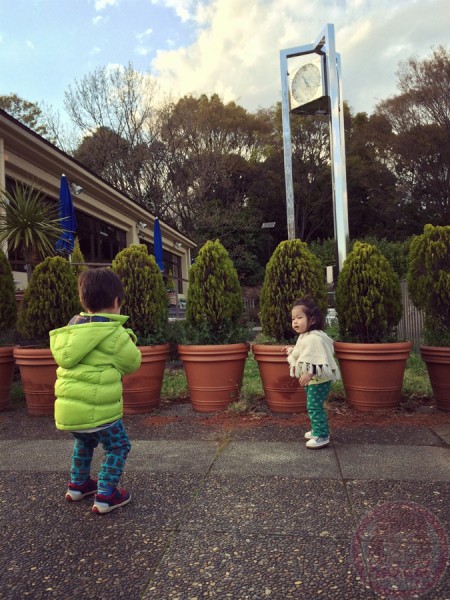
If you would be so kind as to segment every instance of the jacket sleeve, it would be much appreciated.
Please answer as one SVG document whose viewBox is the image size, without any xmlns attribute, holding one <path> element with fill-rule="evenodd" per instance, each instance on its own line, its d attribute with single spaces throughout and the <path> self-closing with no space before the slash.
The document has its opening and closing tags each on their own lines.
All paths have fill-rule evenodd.
<svg viewBox="0 0 450 600">
<path fill-rule="evenodd" d="M 140 367 L 141 361 L 141 353 L 129 333 L 131 330 L 122 329 L 117 341 L 115 357 L 115 368 L 124 375 L 129 374 L 135 371 Z"/>
</svg>

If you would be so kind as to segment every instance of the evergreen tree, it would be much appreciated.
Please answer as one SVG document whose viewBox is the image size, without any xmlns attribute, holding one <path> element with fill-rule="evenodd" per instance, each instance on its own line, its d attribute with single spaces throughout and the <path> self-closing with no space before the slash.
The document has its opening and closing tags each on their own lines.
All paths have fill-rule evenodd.
<svg viewBox="0 0 450 600">
<path fill-rule="evenodd" d="M 326 315 L 327 308 L 327 292 L 324 280 L 324 274 L 320 261 L 309 249 L 306 243 L 299 240 L 288 240 L 280 243 L 274 252 L 267 266 L 260 298 L 262 333 L 280 343 L 292 342 L 294 334 L 291 325 L 291 309 L 295 300 L 310 296 Z"/>
<path fill-rule="evenodd" d="M 16 323 L 17 316 L 17 312 L 15 296 L 15 287 L 11 267 L 9 262 L 6 256 L 2 250 L 0 250 L 0 344 L 2 344 L 2 338 L 5 337 L 5 344 L 9 331 L 13 329 Z"/>
<path fill-rule="evenodd" d="M 35 268 L 30 282 L 25 291 L 19 312 L 18 323 L 18 330 L 23 337 L 41 344 L 47 347 L 49 343 L 48 335 L 49 331 L 66 325 L 79 308 L 79 302 L 76 279 L 73 273 L 69 262 L 64 258 L 58 257 L 48 257 Z"/>
<path fill-rule="evenodd" d="M 346 341 L 361 343 L 378 343 L 394 341 L 396 328 L 402 315 L 401 289 L 398 277 L 389 262 L 375 246 L 357 241 L 348 256 L 339 275 L 336 290 L 336 306 L 341 336 Z"/>
<path fill-rule="evenodd" d="M 125 297 L 121 312 L 129 317 L 128 323 L 138 337 L 138 344 L 143 345 L 149 345 L 166 343 L 167 339 L 168 307 L 168 300 L 164 280 L 160 270 L 153 256 L 148 254 L 147 246 L 141 244 L 128 247 L 119 252 L 112 263 L 112 269 L 121 279 L 125 292 Z"/>
</svg>

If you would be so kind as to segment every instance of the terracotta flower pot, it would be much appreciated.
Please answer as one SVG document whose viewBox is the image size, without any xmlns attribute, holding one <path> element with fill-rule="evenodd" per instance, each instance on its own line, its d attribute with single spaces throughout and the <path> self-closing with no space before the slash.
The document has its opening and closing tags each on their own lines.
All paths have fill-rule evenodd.
<svg viewBox="0 0 450 600">
<path fill-rule="evenodd" d="M 184 365 L 191 402 L 193 409 L 199 412 L 212 412 L 225 409 L 230 403 L 238 399 L 243 377 L 245 364 L 249 347 L 248 343 L 237 343 L 239 344 L 215 345 L 178 345 L 178 351 Z"/>
<path fill-rule="evenodd" d="M 17 346 L 14 349 L 14 355 L 16 362 L 19 367 L 22 384 L 26 402 L 28 414 L 35 416 L 46 416 L 54 414 L 54 405 L 55 399 L 54 388 L 56 380 L 56 375 L 57 365 L 53 358 L 50 349 Z"/>
<path fill-rule="evenodd" d="M 280 413 L 293 413 L 306 412 L 306 394 L 304 388 L 300 386 L 298 379 L 290 376 L 289 367 L 283 345 L 252 344 L 252 351 L 258 364 L 260 374 L 265 394 L 266 402 L 271 412 Z"/>
<path fill-rule="evenodd" d="M 147 413 L 159 406 L 160 402 L 160 396 L 166 363 L 169 356 L 170 348 L 169 344 L 149 346 L 139 346 L 142 357 L 141 367 L 135 372 L 129 375 L 123 376 L 123 398 L 124 414 L 127 415 Z"/>
<path fill-rule="evenodd" d="M 442 347 L 420 346 L 420 350 L 422 358 L 426 364 L 430 381 L 437 406 L 440 410 L 450 411 L 450 347 Z"/>
<path fill-rule="evenodd" d="M 0 411 L 7 409 L 9 401 L 11 387 L 13 378 L 15 361 L 13 354 L 13 347 L 0 347 Z"/>
<path fill-rule="evenodd" d="M 405 368 L 412 346 L 412 341 L 381 344 L 364 344 L 340 342 L 334 342 L 334 349 L 339 362 L 340 369 L 348 403 L 358 410 L 367 412 L 378 409 L 387 409 L 397 407 L 400 402 Z"/>
</svg>

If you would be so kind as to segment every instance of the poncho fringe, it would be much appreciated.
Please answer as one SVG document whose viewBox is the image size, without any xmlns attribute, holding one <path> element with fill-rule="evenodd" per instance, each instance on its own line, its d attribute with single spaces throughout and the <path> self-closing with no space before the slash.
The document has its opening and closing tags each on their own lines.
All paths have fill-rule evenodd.
<svg viewBox="0 0 450 600">
<path fill-rule="evenodd" d="M 319 380 L 327 380 L 336 381 L 340 379 L 339 369 L 333 356 L 333 342 L 329 336 L 322 331 L 318 330 L 313 330 L 310 332 L 300 335 L 295 346 L 290 352 L 287 358 L 290 368 L 290 377 L 300 378 L 304 374 L 311 374 Z"/>
</svg>

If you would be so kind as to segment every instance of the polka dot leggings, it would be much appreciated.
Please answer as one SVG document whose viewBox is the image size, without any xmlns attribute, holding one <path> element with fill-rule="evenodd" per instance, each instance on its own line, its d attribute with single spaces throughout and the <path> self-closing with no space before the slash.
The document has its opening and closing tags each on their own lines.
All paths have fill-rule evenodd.
<svg viewBox="0 0 450 600">
<path fill-rule="evenodd" d="M 307 405 L 307 410 L 311 423 L 312 436 L 321 437 L 329 437 L 329 430 L 327 414 L 324 406 L 324 402 L 330 390 L 331 384 L 330 380 L 319 384 L 311 384 L 306 387 Z"/>
<path fill-rule="evenodd" d="M 89 478 L 94 450 L 101 443 L 105 453 L 98 479 L 98 492 L 109 494 L 118 485 L 120 477 L 124 468 L 127 456 L 131 448 L 127 433 L 121 420 L 111 426 L 99 431 L 87 433 L 73 432 L 72 434 L 75 438 L 71 464 L 70 479 L 72 483 L 82 484 Z"/>
</svg>

